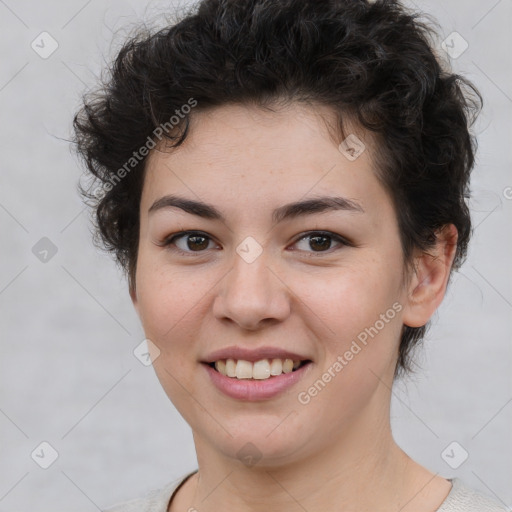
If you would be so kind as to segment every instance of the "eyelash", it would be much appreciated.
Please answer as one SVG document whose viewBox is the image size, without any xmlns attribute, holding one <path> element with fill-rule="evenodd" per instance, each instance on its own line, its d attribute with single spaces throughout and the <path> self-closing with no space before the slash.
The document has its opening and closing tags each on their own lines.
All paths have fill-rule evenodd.
<svg viewBox="0 0 512 512">
<path fill-rule="evenodd" d="M 318 257 L 326 254 L 330 254 L 335 251 L 340 249 L 344 246 L 353 247 L 353 244 L 339 235 L 328 231 L 309 231 L 301 234 L 292 244 L 295 244 L 314 235 L 330 238 L 338 242 L 342 245 L 334 250 L 310 252 L 307 257 Z M 199 231 L 183 231 L 166 238 L 160 245 L 168 250 L 187 256 L 194 256 L 207 251 L 185 251 L 177 247 L 170 247 L 176 240 L 187 236 L 188 235 L 194 235 L 203 237 L 212 240 L 207 234 Z M 306 251 L 307 254 L 310 251 Z"/>
</svg>

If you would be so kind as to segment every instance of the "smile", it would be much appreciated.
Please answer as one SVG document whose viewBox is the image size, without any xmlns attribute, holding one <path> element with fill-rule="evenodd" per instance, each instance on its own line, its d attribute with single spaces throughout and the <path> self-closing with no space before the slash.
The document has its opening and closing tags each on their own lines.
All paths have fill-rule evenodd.
<svg viewBox="0 0 512 512">
<path fill-rule="evenodd" d="M 220 360 L 210 364 L 211 367 L 216 369 L 221 374 L 230 378 L 264 380 L 284 374 L 290 373 L 298 369 L 301 365 L 306 364 L 308 360 L 302 361 L 298 360 L 274 358 L 272 359 L 263 359 L 253 362 L 241 359 L 237 360 L 234 359 Z"/>
<path fill-rule="evenodd" d="M 298 361 L 284 360 L 260 360 L 253 363 L 245 360 L 218 360 L 213 363 L 202 363 L 201 365 L 207 372 L 214 387 L 225 395 L 235 399 L 247 401 L 258 401 L 270 399 L 289 389 L 308 374 L 313 365 L 311 360 Z M 271 375 L 272 367 L 275 374 L 279 370 L 279 375 Z M 228 369 L 233 377 L 227 375 Z"/>
</svg>

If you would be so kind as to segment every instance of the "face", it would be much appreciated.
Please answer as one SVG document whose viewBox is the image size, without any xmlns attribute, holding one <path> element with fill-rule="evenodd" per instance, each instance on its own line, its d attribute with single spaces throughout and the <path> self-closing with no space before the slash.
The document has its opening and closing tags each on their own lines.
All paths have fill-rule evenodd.
<svg viewBox="0 0 512 512">
<path fill-rule="evenodd" d="M 357 135 L 368 148 L 355 160 L 347 158 L 330 136 L 323 121 L 329 117 L 329 110 L 295 105 L 274 113 L 247 106 L 224 106 L 194 115 L 189 136 L 181 147 L 165 152 L 153 151 L 148 160 L 141 202 L 140 240 L 133 301 L 148 339 L 155 345 L 153 365 L 164 390 L 199 439 L 221 457 L 234 458 L 247 441 L 253 443 L 269 465 L 293 461 L 324 449 L 357 428 L 369 432 L 387 413 L 407 294 L 403 282 L 403 262 L 397 219 L 390 198 L 378 180 L 371 159 L 372 145 L 362 132 Z M 270 346 L 295 353 L 310 361 L 294 384 L 271 398 L 250 401 L 226 395 L 214 385 L 204 362 L 214 351 L 235 346 L 250 349 Z M 221 219 L 188 212 L 161 199 L 169 195 L 214 206 Z M 294 209 L 285 214 L 285 205 L 321 198 L 340 198 L 338 208 Z M 177 237 L 183 230 L 196 232 Z"/>
</svg>

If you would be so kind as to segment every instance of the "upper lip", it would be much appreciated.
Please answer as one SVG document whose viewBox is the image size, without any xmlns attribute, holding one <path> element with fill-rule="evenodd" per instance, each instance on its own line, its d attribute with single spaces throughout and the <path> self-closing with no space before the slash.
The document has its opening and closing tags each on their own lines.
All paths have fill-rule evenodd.
<svg viewBox="0 0 512 512">
<path fill-rule="evenodd" d="M 240 360 L 244 360 L 254 362 L 264 359 L 291 359 L 295 361 L 309 360 L 309 358 L 299 354 L 273 346 L 266 346 L 255 349 L 249 349 L 237 346 L 231 346 L 213 352 L 206 357 L 202 362 L 210 364 L 219 360 L 231 359 Z"/>
</svg>

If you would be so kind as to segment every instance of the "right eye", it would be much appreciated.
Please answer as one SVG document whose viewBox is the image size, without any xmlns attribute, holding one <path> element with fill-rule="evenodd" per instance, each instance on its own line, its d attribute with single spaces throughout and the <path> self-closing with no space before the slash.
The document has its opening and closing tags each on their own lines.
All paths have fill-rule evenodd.
<svg viewBox="0 0 512 512">
<path fill-rule="evenodd" d="M 207 235 L 201 232 L 193 231 L 184 231 L 172 235 L 164 240 L 161 245 L 165 247 L 168 250 L 189 256 L 194 254 L 193 253 L 205 252 L 203 250 L 208 248 L 208 242 L 213 240 Z M 183 241 L 181 248 L 176 242 L 178 241 Z"/>
</svg>

